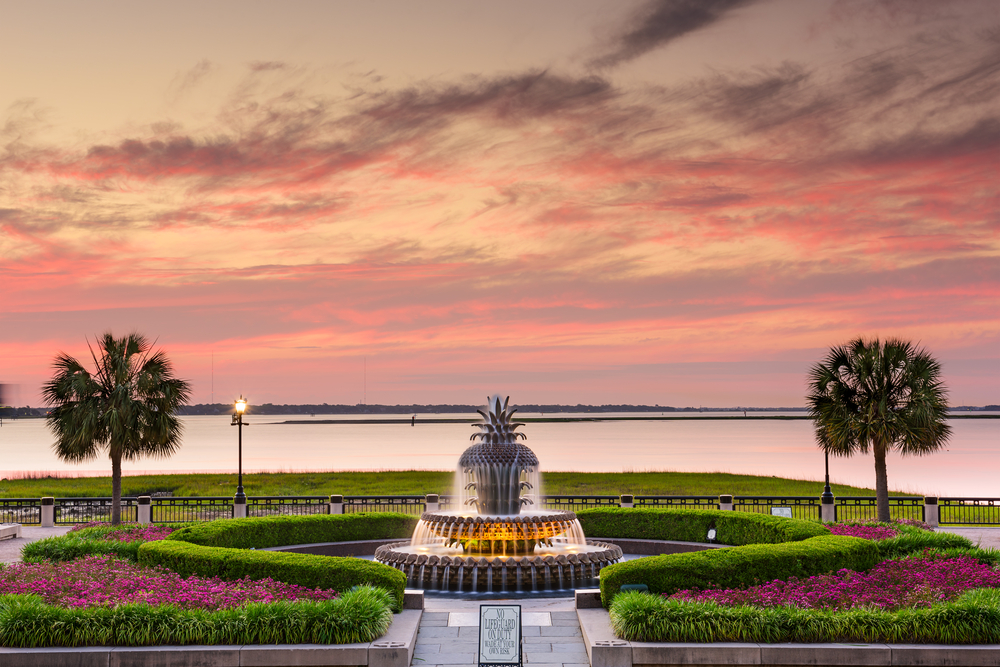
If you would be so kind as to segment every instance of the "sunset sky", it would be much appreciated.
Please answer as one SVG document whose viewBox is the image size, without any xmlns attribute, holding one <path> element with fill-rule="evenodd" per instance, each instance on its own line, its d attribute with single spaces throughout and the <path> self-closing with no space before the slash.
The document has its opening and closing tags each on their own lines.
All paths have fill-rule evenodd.
<svg viewBox="0 0 1000 667">
<path fill-rule="evenodd" d="M 858 336 L 898 336 L 918 342 L 942 362 L 952 404 L 1000 404 L 1000 1 L 746 0 L 423 2 L 0 2 L 0 382 L 18 384 L 17 405 L 42 405 L 38 393 L 57 351 L 86 356 L 88 335 L 137 330 L 157 339 L 194 387 L 193 402 L 228 402 L 241 392 L 254 403 L 481 403 L 490 392 L 510 394 L 514 403 L 638 403 L 683 406 L 803 406 L 807 371 L 830 347 Z"/>
</svg>

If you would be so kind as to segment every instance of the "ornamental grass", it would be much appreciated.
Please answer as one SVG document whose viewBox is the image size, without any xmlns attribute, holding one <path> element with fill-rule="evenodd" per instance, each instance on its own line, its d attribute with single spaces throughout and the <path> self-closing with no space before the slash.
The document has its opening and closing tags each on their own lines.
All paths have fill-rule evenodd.
<svg viewBox="0 0 1000 667">
<path fill-rule="evenodd" d="M 335 590 L 317 590 L 267 579 L 253 580 L 246 578 L 232 581 L 194 576 L 183 578 L 178 574 L 163 568 L 142 566 L 126 560 L 107 556 L 87 556 L 75 560 L 62 562 L 19 563 L 0 569 L 0 595 L 35 595 L 46 604 L 61 608 L 115 607 L 127 603 L 144 603 L 151 606 L 172 605 L 180 609 L 221 610 L 257 603 L 302 600 L 322 601 L 335 599 L 339 596 Z"/>
<path fill-rule="evenodd" d="M 108 607 L 66 608 L 46 604 L 38 595 L 0 595 L 0 647 L 28 648 L 43 647 L 192 645 L 276 644 L 337 644 L 369 642 L 385 634 L 392 622 L 391 597 L 386 591 L 373 587 L 361 586 L 333 600 L 257 602 L 213 611 L 202 609 L 183 609 L 175 605 L 154 606 L 144 603 L 132 603 Z"/>
</svg>

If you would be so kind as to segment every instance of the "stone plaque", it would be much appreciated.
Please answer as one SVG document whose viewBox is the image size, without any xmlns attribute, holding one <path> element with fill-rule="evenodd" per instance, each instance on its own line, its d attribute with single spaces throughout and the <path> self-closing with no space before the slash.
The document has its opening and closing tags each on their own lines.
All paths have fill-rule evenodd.
<svg viewBox="0 0 1000 667">
<path fill-rule="evenodd" d="M 771 507 L 771 516 L 778 516 L 786 518 L 792 518 L 792 511 L 791 507 Z"/>
<path fill-rule="evenodd" d="M 521 605 L 499 605 L 481 604 L 480 609 L 479 640 L 479 667 L 499 667 L 522 666 Z"/>
</svg>

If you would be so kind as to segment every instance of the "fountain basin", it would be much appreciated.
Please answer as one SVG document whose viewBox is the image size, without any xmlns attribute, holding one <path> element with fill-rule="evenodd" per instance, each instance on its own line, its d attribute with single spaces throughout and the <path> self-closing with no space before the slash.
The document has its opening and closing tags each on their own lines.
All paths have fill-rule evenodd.
<svg viewBox="0 0 1000 667">
<path fill-rule="evenodd" d="M 605 566 L 618 562 L 622 557 L 622 551 L 618 545 L 587 539 L 584 543 L 566 543 L 538 548 L 530 554 L 508 555 L 465 554 L 460 547 L 443 547 L 439 545 L 414 545 L 409 542 L 401 542 L 384 545 L 376 549 L 375 560 L 400 570 L 407 576 L 408 586 L 430 590 L 496 592 L 523 592 L 574 588 L 592 584 Z"/>
</svg>

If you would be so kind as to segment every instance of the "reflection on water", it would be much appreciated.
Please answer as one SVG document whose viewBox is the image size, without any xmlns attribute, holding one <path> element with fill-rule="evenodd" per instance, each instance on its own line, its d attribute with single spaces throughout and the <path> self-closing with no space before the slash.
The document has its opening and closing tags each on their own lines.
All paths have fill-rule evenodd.
<svg viewBox="0 0 1000 667">
<path fill-rule="evenodd" d="M 810 420 L 733 419 L 712 420 L 547 422 L 531 423 L 522 428 L 544 471 L 671 471 L 724 472 L 822 480 L 824 458 L 815 444 Z M 410 427 L 408 414 L 396 416 L 407 421 L 400 424 L 283 424 L 285 416 L 249 416 L 243 434 L 244 471 L 377 470 L 454 470 L 454 462 L 467 446 L 472 429 L 469 424 L 420 424 Z M 1000 469 L 1000 420 L 951 419 L 953 435 L 947 449 L 925 457 L 889 457 L 889 486 L 906 492 L 959 496 L 1000 497 L 995 471 Z M 181 450 L 171 458 L 122 462 L 125 474 L 143 472 L 233 471 L 236 463 L 236 432 L 226 415 L 184 417 L 185 433 Z M 36 470 L 75 474 L 110 474 L 107 458 L 78 465 L 62 464 L 51 451 L 51 438 L 42 420 L 4 420 L 0 433 L 0 477 Z M 830 460 L 832 482 L 864 486 L 875 485 L 871 455 Z M 316 416 L 313 421 L 335 419 L 340 416 Z M 437 417 L 470 418 L 466 415 L 433 415 Z"/>
</svg>

